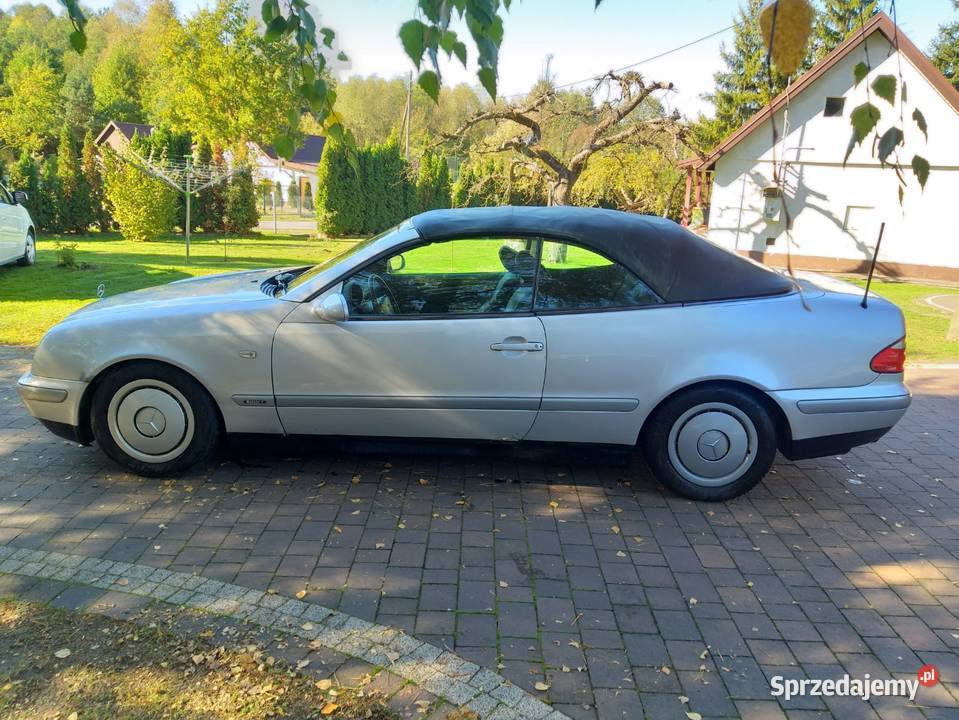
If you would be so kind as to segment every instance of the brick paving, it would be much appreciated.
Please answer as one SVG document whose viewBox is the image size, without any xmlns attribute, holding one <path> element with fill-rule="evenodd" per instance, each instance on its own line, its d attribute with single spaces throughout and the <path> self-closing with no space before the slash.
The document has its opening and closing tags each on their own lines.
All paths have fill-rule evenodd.
<svg viewBox="0 0 959 720">
<path fill-rule="evenodd" d="M 187 573 L 289 597 L 307 590 L 305 600 L 405 632 L 495 671 L 572 718 L 725 717 L 802 719 L 846 715 L 857 718 L 959 718 L 959 372 L 914 370 L 908 378 L 917 397 L 906 419 L 882 441 L 842 456 L 794 463 L 779 459 L 768 479 L 743 499 L 710 506 L 665 494 L 637 458 L 625 464 L 600 453 L 510 453 L 451 446 L 453 453 L 403 452 L 403 447 L 357 451 L 327 446 L 310 452 L 276 443 L 265 451 L 226 458 L 213 471 L 173 480 L 150 480 L 127 475 L 97 452 L 57 440 L 24 413 L 12 385 L 29 360 L 24 351 L 3 350 L 0 361 L 0 545 L 95 557 Z M 837 678 L 841 675 L 912 678 L 925 662 L 938 666 L 943 682 L 920 690 L 915 704 L 899 698 L 796 698 L 784 703 L 770 696 L 768 677 Z"/>
</svg>

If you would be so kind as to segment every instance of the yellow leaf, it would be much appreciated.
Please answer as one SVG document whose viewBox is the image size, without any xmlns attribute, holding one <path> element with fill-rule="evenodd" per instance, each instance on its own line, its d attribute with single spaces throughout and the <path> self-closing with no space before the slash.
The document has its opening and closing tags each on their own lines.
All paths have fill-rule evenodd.
<svg viewBox="0 0 959 720">
<path fill-rule="evenodd" d="M 329 679 L 324 679 L 317 682 L 316 685 L 317 688 L 324 691 L 330 689 L 332 685 L 332 681 Z"/>
<path fill-rule="evenodd" d="M 297 599 L 301 599 L 305 597 L 307 594 L 306 590 L 300 590 L 295 595 Z"/>
<path fill-rule="evenodd" d="M 419 478 L 418 483 L 422 486 L 428 486 L 429 484 L 429 480 L 425 478 Z"/>
<path fill-rule="evenodd" d="M 358 484 L 362 481 L 360 475 L 354 474 L 351 479 L 351 483 L 354 484 Z"/>
<path fill-rule="evenodd" d="M 686 715 L 688 719 L 689 720 L 702 720 L 702 715 L 697 712 L 687 712 Z"/>
<path fill-rule="evenodd" d="M 551 687 L 545 683 L 540 681 L 535 683 L 534 688 L 538 691 L 546 692 Z"/>
<path fill-rule="evenodd" d="M 337 703 L 330 702 L 323 706 L 321 710 L 321 715 L 328 716 L 334 713 L 339 707 Z"/>
<path fill-rule="evenodd" d="M 549 503 L 549 507 L 553 508 L 557 508 L 559 507 L 559 503 L 556 501 L 550 501 Z"/>
<path fill-rule="evenodd" d="M 610 528 L 613 533 L 618 535 L 621 531 L 619 525 L 615 525 Z"/>
</svg>

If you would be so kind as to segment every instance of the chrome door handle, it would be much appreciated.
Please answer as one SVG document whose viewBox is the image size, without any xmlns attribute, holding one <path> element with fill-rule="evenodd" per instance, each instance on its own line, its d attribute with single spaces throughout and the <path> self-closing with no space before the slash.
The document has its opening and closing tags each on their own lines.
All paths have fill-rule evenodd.
<svg viewBox="0 0 959 720">
<path fill-rule="evenodd" d="M 490 349 L 494 351 L 516 351 L 536 352 L 544 350 L 544 344 L 540 342 L 499 342 L 490 344 Z"/>
</svg>

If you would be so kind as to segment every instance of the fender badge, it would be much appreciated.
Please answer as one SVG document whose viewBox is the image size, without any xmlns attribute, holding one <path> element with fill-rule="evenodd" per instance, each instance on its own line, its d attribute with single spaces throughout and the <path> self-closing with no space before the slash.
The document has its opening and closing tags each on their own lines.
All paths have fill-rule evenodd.
<svg viewBox="0 0 959 720">
<path fill-rule="evenodd" d="M 240 351 L 239 354 L 241 358 L 248 359 L 255 359 L 258 354 L 254 351 Z"/>
</svg>

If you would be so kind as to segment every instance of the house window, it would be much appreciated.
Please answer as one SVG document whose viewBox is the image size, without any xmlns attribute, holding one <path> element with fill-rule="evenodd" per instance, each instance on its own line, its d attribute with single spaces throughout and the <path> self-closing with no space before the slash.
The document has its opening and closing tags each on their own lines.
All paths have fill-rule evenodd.
<svg viewBox="0 0 959 720">
<path fill-rule="evenodd" d="M 829 117 L 833 117 L 842 116 L 845 99 L 844 97 L 827 97 L 825 103 L 824 116 Z"/>
</svg>

